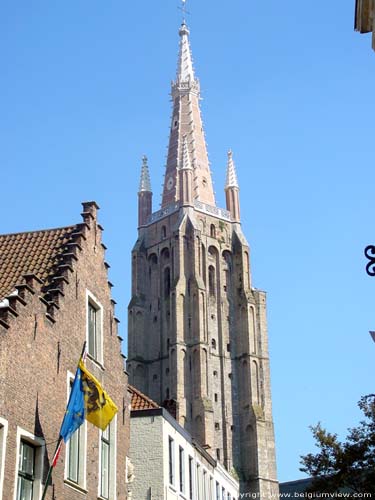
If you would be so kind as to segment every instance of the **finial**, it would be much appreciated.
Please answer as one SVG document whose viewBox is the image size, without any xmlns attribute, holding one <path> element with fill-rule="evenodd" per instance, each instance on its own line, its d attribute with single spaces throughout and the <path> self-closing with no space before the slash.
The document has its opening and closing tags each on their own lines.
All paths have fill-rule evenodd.
<svg viewBox="0 0 375 500">
<path fill-rule="evenodd" d="M 227 176 L 225 189 L 226 188 L 227 189 L 233 187 L 239 188 L 239 186 L 235 167 L 233 159 L 233 154 L 231 149 L 229 149 L 228 154 Z"/>
<path fill-rule="evenodd" d="M 186 8 L 186 4 L 187 0 L 181 0 L 182 6 L 178 8 L 182 11 L 183 17 L 182 25 L 185 25 L 186 27 L 186 14 L 190 14 L 187 10 Z"/>
<path fill-rule="evenodd" d="M 189 36 L 190 32 L 184 19 L 179 30 L 180 40 L 180 48 L 178 61 L 177 76 L 177 82 L 182 82 L 195 81 L 194 71 L 193 67 L 192 56 L 189 41 Z"/>
<path fill-rule="evenodd" d="M 139 188 L 139 192 L 152 192 L 151 183 L 148 165 L 148 160 L 146 155 L 145 154 L 142 158 L 142 163 L 141 176 Z"/>
</svg>

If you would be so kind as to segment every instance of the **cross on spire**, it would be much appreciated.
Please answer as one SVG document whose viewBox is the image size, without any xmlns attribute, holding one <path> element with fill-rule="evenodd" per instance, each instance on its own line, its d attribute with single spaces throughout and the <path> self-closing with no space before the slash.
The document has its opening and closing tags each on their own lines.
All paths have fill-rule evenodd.
<svg viewBox="0 0 375 500">
<path fill-rule="evenodd" d="M 183 14 L 183 22 L 185 22 L 186 18 L 186 14 L 190 14 L 190 13 L 186 8 L 186 4 L 187 0 L 181 0 L 181 7 L 177 7 L 181 10 Z"/>
</svg>

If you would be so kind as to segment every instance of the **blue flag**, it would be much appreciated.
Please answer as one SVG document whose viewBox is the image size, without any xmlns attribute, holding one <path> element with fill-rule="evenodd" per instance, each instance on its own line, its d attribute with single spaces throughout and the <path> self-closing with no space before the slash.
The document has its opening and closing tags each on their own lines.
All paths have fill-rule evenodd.
<svg viewBox="0 0 375 500">
<path fill-rule="evenodd" d="M 60 431 L 60 435 L 64 440 L 65 444 L 69 440 L 72 434 L 81 426 L 85 419 L 85 410 L 84 393 L 82 387 L 82 376 L 81 369 L 77 368 L 75 377 L 71 391 L 70 396 L 65 415 Z"/>
</svg>

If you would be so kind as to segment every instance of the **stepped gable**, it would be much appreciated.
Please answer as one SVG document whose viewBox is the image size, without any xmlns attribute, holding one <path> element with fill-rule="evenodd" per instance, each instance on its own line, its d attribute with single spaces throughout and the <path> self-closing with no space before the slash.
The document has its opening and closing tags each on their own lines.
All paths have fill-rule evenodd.
<svg viewBox="0 0 375 500">
<path fill-rule="evenodd" d="M 34 275 L 42 281 L 44 286 L 48 286 L 51 282 L 54 274 L 68 243 L 72 242 L 72 234 L 79 230 L 78 225 L 60 228 L 21 233 L 0 235 L 0 301 L 15 291 L 15 286 L 25 281 L 24 275 Z"/>
<path fill-rule="evenodd" d="M 82 249 L 83 240 L 87 239 L 88 231 L 95 226 L 102 232 L 103 228 L 97 221 L 97 212 L 99 208 L 95 201 L 83 202 L 82 222 L 75 225 L 59 228 L 12 234 L 0 235 L 0 325 L 8 329 L 11 319 L 17 317 L 19 312 L 17 309 L 26 305 L 29 296 L 37 293 L 40 299 L 46 308 L 46 317 L 55 323 L 60 301 L 64 296 L 64 287 L 69 284 L 70 275 L 74 270 L 74 262 L 78 260 L 78 256 Z M 112 299 L 113 315 L 114 321 L 119 322 L 115 315 L 115 303 Z M 104 260 L 104 266 L 108 270 L 109 266 Z M 108 280 L 108 285 L 111 289 L 112 285 Z M 107 248 L 101 243 L 104 250 Z"/>
<path fill-rule="evenodd" d="M 140 391 L 133 386 L 129 385 L 128 389 L 131 395 L 131 411 L 135 411 L 152 409 L 156 409 L 160 408 L 160 406 Z"/>
</svg>

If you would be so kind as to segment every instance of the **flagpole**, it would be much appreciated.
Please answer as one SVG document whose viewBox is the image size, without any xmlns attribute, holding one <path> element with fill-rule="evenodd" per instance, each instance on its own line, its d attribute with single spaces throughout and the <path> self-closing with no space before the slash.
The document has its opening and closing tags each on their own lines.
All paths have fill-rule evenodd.
<svg viewBox="0 0 375 500">
<path fill-rule="evenodd" d="M 51 465 L 50 465 L 45 484 L 42 497 L 41 496 L 41 500 L 45 500 L 50 481 L 52 476 L 52 472 L 54 467 L 55 458 L 62 443 L 62 439 L 63 439 L 60 434 L 59 437 L 53 457 Z M 84 355 L 86 350 L 86 340 L 83 345 L 83 347 L 81 355 L 78 362 L 77 367 L 78 367 L 80 362 Z"/>
<path fill-rule="evenodd" d="M 62 437 L 60 436 L 56 447 L 55 452 L 53 456 L 53 461 L 49 468 L 49 470 L 47 476 L 43 493 L 41 500 L 45 500 L 45 499 L 50 481 L 52 475 L 52 471 L 54 467 L 53 464 L 54 460 L 62 441 Z"/>
</svg>

